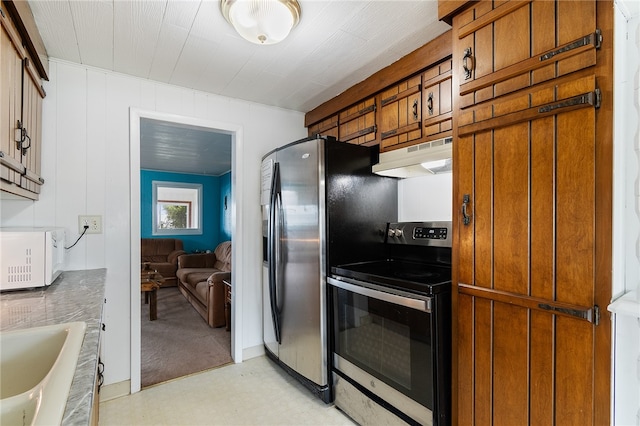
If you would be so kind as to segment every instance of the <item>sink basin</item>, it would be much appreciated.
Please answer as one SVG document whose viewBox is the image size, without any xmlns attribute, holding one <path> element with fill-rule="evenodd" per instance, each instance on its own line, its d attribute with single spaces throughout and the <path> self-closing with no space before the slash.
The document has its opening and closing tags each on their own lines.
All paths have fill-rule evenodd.
<svg viewBox="0 0 640 426">
<path fill-rule="evenodd" d="M 73 378 L 86 327 L 85 322 L 70 322 L 56 325 L 37 327 L 12 331 L 0 332 L 0 425 L 44 425 L 60 424 Z"/>
</svg>

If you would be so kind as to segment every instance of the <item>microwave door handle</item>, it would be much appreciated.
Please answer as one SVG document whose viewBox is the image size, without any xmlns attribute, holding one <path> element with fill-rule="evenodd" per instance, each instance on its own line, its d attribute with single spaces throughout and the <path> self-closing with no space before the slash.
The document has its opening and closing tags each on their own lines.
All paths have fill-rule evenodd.
<svg viewBox="0 0 640 426">
<path fill-rule="evenodd" d="M 402 306 L 413 309 L 429 313 L 431 313 L 431 298 L 419 299 L 401 295 L 384 292 L 367 287 L 365 287 L 329 277 L 328 280 L 329 284 L 353 293 Z"/>
</svg>

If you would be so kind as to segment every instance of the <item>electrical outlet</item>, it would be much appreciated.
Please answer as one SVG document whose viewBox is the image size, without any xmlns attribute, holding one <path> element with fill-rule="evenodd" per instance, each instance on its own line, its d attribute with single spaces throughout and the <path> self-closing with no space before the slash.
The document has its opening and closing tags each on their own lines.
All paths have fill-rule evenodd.
<svg viewBox="0 0 640 426">
<path fill-rule="evenodd" d="M 84 225 L 89 226 L 86 232 L 88 234 L 102 234 L 102 216 L 98 215 L 94 215 L 90 216 L 80 215 L 78 218 L 78 225 L 79 229 L 78 231 L 80 234 L 84 232 Z"/>
</svg>

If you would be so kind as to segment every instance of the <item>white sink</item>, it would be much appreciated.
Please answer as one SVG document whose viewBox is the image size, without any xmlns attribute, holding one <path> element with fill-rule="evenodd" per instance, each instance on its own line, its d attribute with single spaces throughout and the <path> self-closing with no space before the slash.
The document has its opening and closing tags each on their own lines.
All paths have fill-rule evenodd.
<svg viewBox="0 0 640 426">
<path fill-rule="evenodd" d="M 86 322 L 71 322 L 56 325 L 37 327 L 20 330 L 0 332 L 0 425 L 57 425 L 61 423 L 84 335 Z"/>
</svg>

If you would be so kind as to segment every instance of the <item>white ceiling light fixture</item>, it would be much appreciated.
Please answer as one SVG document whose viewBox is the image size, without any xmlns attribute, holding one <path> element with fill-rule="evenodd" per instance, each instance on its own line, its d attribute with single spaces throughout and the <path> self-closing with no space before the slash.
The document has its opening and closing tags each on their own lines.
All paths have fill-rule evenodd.
<svg viewBox="0 0 640 426">
<path fill-rule="evenodd" d="M 278 43 L 286 38 L 290 32 L 299 22 L 301 10 L 297 0 L 221 0 L 220 5 L 223 16 L 236 30 L 241 36 L 252 43 L 265 45 Z"/>
</svg>

